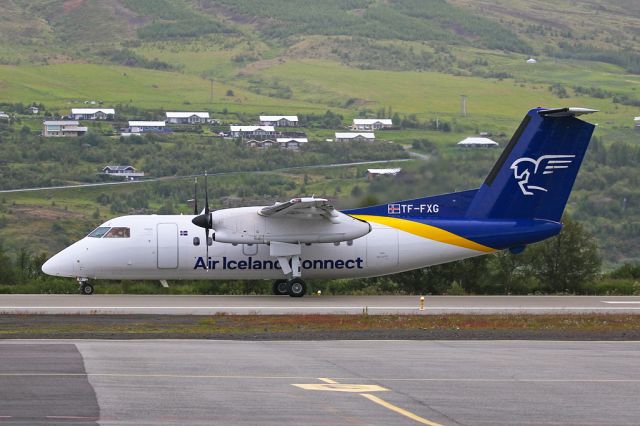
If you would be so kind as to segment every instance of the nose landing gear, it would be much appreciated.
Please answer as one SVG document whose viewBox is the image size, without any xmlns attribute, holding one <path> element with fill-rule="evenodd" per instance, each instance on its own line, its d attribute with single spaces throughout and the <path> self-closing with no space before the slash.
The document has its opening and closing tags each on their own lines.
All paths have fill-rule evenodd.
<svg viewBox="0 0 640 426">
<path fill-rule="evenodd" d="M 84 278 L 78 278 L 77 280 L 79 284 L 79 290 L 80 294 L 87 295 L 92 295 L 94 292 L 94 288 L 88 281 L 88 279 Z"/>
</svg>

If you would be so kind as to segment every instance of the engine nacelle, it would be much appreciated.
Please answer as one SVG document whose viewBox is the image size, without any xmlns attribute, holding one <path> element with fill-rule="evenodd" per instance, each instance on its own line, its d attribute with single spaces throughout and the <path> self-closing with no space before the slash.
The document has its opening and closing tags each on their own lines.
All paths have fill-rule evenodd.
<svg viewBox="0 0 640 426">
<path fill-rule="evenodd" d="M 212 213 L 212 227 L 215 233 L 215 240 L 219 242 L 245 244 L 278 242 L 291 243 L 325 243 L 349 241 L 362 237 L 372 231 L 369 223 L 336 211 L 330 219 L 320 217 L 300 218 L 263 216 L 258 213 L 262 207 L 243 207 L 216 211 Z"/>
</svg>

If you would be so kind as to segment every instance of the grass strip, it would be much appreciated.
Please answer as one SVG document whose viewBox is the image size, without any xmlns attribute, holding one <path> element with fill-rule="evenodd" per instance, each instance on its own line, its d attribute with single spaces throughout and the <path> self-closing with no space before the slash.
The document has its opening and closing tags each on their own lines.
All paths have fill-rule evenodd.
<svg viewBox="0 0 640 426">
<path fill-rule="evenodd" d="M 224 315 L 202 316 L 140 315 L 0 315 L 0 339 L 23 338 L 197 338 L 224 339 L 345 339 L 368 338 L 444 339 L 448 338 L 525 339 L 618 339 L 631 340 L 640 339 L 640 315 L 622 314 L 523 315 L 509 315 Z"/>
</svg>

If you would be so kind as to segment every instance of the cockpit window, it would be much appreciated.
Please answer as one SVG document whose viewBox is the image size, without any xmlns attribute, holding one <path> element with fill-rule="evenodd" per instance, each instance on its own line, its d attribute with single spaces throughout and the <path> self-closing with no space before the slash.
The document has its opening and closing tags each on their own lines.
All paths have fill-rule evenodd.
<svg viewBox="0 0 640 426">
<path fill-rule="evenodd" d="M 113 227 L 105 234 L 104 234 L 103 238 L 129 238 L 130 236 L 130 229 L 127 227 Z"/>
<path fill-rule="evenodd" d="M 108 230 L 109 232 L 110 227 L 98 227 L 88 235 L 88 237 L 99 238 L 101 238 Z"/>
</svg>

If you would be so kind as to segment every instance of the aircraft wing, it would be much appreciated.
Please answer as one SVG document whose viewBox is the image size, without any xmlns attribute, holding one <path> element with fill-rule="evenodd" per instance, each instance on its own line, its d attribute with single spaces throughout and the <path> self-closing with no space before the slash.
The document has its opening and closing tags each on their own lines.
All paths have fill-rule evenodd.
<svg viewBox="0 0 640 426">
<path fill-rule="evenodd" d="M 326 199 L 311 197 L 305 197 L 303 198 L 295 198 L 283 203 L 277 203 L 271 206 L 264 207 L 258 211 L 260 215 L 268 217 L 275 217 L 305 219 L 327 219 L 331 221 L 339 215 L 334 207 Z"/>
</svg>

